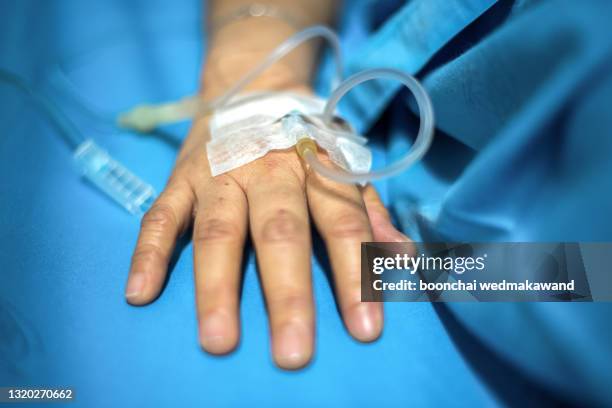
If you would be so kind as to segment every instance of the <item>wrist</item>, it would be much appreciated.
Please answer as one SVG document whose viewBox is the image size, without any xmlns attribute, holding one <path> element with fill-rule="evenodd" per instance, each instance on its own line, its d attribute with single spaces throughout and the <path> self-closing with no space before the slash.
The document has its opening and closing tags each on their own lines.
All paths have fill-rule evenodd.
<svg viewBox="0 0 612 408">
<path fill-rule="evenodd" d="M 265 59 L 276 47 L 296 32 L 297 29 L 279 21 L 259 19 L 249 19 L 231 24 L 212 35 L 209 43 L 207 60 L 201 79 L 201 93 L 205 99 L 210 99 L 222 94 Z M 289 90 L 310 92 L 310 83 L 314 60 L 314 44 L 306 44 L 297 48 L 271 66 L 246 87 L 244 91 L 270 90 Z"/>
<path fill-rule="evenodd" d="M 267 56 L 257 51 L 233 53 L 221 52 L 216 56 L 211 50 L 210 58 L 202 75 L 201 88 L 201 94 L 205 100 L 211 100 L 223 94 Z M 297 72 L 288 64 L 281 60 L 270 67 L 252 81 L 240 92 L 259 91 L 283 91 L 288 90 L 299 92 L 311 93 L 310 78 Z"/>
</svg>

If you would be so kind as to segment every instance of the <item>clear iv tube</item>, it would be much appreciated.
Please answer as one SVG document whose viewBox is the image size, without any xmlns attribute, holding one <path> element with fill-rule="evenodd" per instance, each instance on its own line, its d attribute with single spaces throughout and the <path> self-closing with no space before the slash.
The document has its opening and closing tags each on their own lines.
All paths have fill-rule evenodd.
<svg viewBox="0 0 612 408">
<path fill-rule="evenodd" d="M 321 37 L 327 40 L 333 51 L 336 63 L 336 75 L 334 80 L 331 85 L 332 89 L 342 80 L 343 72 L 342 60 L 339 39 L 336 33 L 327 27 L 318 25 L 306 29 L 294 35 L 282 43 L 267 56 L 259 65 L 244 76 L 233 86 L 221 96 L 210 102 L 211 109 L 216 109 L 224 105 L 267 69 L 303 43 L 317 37 Z"/>
<path fill-rule="evenodd" d="M 38 92 L 34 91 L 21 77 L 3 69 L 0 69 L 0 81 L 10 85 L 30 96 L 31 98 L 42 111 L 47 114 L 53 124 L 57 129 L 64 140 L 68 144 L 71 149 L 74 149 L 86 140 L 72 122 L 48 99 Z"/>
<path fill-rule="evenodd" d="M 153 130 L 157 125 L 189 119 L 194 116 L 208 113 L 225 105 L 249 84 L 266 70 L 300 45 L 312 39 L 319 37 L 326 39 L 332 50 L 335 61 L 336 70 L 335 77 L 331 84 L 332 89 L 342 80 L 343 70 L 341 51 L 339 39 L 334 31 L 325 26 L 317 25 L 308 28 L 290 37 L 273 50 L 262 62 L 244 76 L 222 95 L 210 101 L 204 101 L 198 96 L 186 98 L 173 102 L 156 105 L 141 105 L 121 115 L 118 120 L 120 126 L 130 128 L 144 132 Z"/>
<path fill-rule="evenodd" d="M 53 102 L 27 84 L 25 80 L 13 73 L 0 69 L 0 82 L 6 83 L 27 94 L 48 117 L 57 129 L 64 140 L 73 151 L 73 161 L 81 175 L 131 213 L 135 215 L 140 215 L 148 209 L 155 199 L 155 192 L 153 188 L 112 157 L 92 140 L 84 137 L 75 126 L 61 111 Z"/>
<path fill-rule="evenodd" d="M 375 180 L 391 177 L 400 173 L 422 157 L 428 150 L 433 140 L 434 122 L 434 113 L 431 101 L 426 91 L 415 78 L 401 71 L 393 69 L 382 68 L 363 71 L 348 78 L 333 91 L 324 109 L 323 118 L 324 123 L 331 124 L 336 107 L 341 98 L 354 87 L 366 81 L 377 79 L 390 79 L 400 81 L 413 93 L 419 109 L 420 117 L 420 124 L 417 136 L 412 146 L 406 155 L 399 160 L 384 168 L 366 173 L 352 173 L 336 168 L 330 168 L 325 166 L 318 160 L 315 152 L 311 149 L 303 152 L 303 158 L 314 170 L 326 177 L 342 183 L 363 183 Z"/>
</svg>

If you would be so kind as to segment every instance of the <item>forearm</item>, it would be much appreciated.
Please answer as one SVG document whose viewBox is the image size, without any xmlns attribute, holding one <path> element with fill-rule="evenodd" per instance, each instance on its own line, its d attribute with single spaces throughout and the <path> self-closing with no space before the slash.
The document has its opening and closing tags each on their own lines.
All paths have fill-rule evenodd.
<svg viewBox="0 0 612 408">
<path fill-rule="evenodd" d="M 209 2 L 208 23 L 208 57 L 202 73 L 202 93 L 205 99 L 213 98 L 221 94 L 262 60 L 277 46 L 290 36 L 304 28 L 316 24 L 331 24 L 337 7 L 336 1 L 322 0 L 298 0 L 294 1 L 270 0 L 261 3 L 279 10 L 278 17 L 245 17 L 232 19 L 233 14 L 255 3 L 251 0 L 213 0 Z M 313 42 L 300 46 L 280 61 L 267 70 L 247 88 L 251 90 L 262 89 L 307 89 L 316 62 L 317 44 Z"/>
</svg>

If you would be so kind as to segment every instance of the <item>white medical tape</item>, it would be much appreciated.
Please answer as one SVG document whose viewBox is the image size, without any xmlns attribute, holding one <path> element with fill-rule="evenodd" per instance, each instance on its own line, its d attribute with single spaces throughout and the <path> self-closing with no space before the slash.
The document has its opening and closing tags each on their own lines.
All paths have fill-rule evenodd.
<svg viewBox="0 0 612 408">
<path fill-rule="evenodd" d="M 243 96 L 214 112 L 209 125 L 211 138 L 207 145 L 207 153 L 211 170 L 213 176 L 225 173 L 262 157 L 270 151 L 292 148 L 297 142 L 298 137 L 283 129 L 281 119 L 291 112 L 297 111 L 307 119 L 306 128 L 308 136 L 315 140 L 318 145 L 327 152 L 332 161 L 346 170 L 357 173 L 365 173 L 371 169 L 371 152 L 365 145 L 366 139 L 347 130 L 332 129 L 324 124 L 318 117 L 323 110 L 326 101 L 317 97 L 285 92 L 268 92 Z"/>
</svg>

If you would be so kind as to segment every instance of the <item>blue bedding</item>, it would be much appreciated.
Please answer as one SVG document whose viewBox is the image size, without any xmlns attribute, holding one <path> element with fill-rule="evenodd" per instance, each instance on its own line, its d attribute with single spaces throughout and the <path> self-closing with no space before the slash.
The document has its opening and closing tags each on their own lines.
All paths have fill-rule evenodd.
<svg viewBox="0 0 612 408">
<path fill-rule="evenodd" d="M 123 287 L 140 222 L 80 180 L 71 166 L 71 154 L 44 117 L 22 94 L 0 83 L 0 348 L 0 386 L 67 386 L 75 388 L 78 407 L 131 406 L 487 406 L 525 402 L 554 405 L 559 402 L 612 405 L 608 384 L 612 378 L 612 309 L 609 304 L 463 304 L 392 303 L 385 305 L 386 327 L 380 341 L 366 345 L 353 341 L 342 326 L 320 255 L 312 258 L 317 314 L 317 353 L 311 365 L 298 373 L 278 370 L 271 361 L 266 315 L 251 249 L 248 256 L 242 298 L 242 340 L 237 352 L 222 358 L 202 353 L 197 341 L 190 242 L 184 241 L 162 296 L 149 307 L 130 307 L 123 298 Z M 399 177 L 377 185 L 399 224 L 414 239 L 460 241 L 611 241 L 612 114 L 612 37 L 608 34 L 612 11 L 609 1 L 544 1 L 415 0 L 404 2 L 354 1 L 345 7 L 340 24 L 349 73 L 370 67 L 391 66 L 419 75 L 431 94 L 437 117 L 436 141 L 426 159 Z M 147 137 L 115 131 L 108 119 L 137 103 L 175 99 L 195 91 L 205 50 L 202 25 L 203 5 L 198 1 L 38 1 L 0 2 L 0 67 L 21 74 L 56 101 L 82 131 L 161 192 L 188 124 L 174 125 Z M 377 165 L 396 159 L 408 148 L 419 122 L 409 95 L 391 83 L 365 85 L 343 100 L 342 112 L 373 140 Z M 330 71 L 330 61 L 325 61 L 318 78 L 321 90 Z"/>
</svg>

